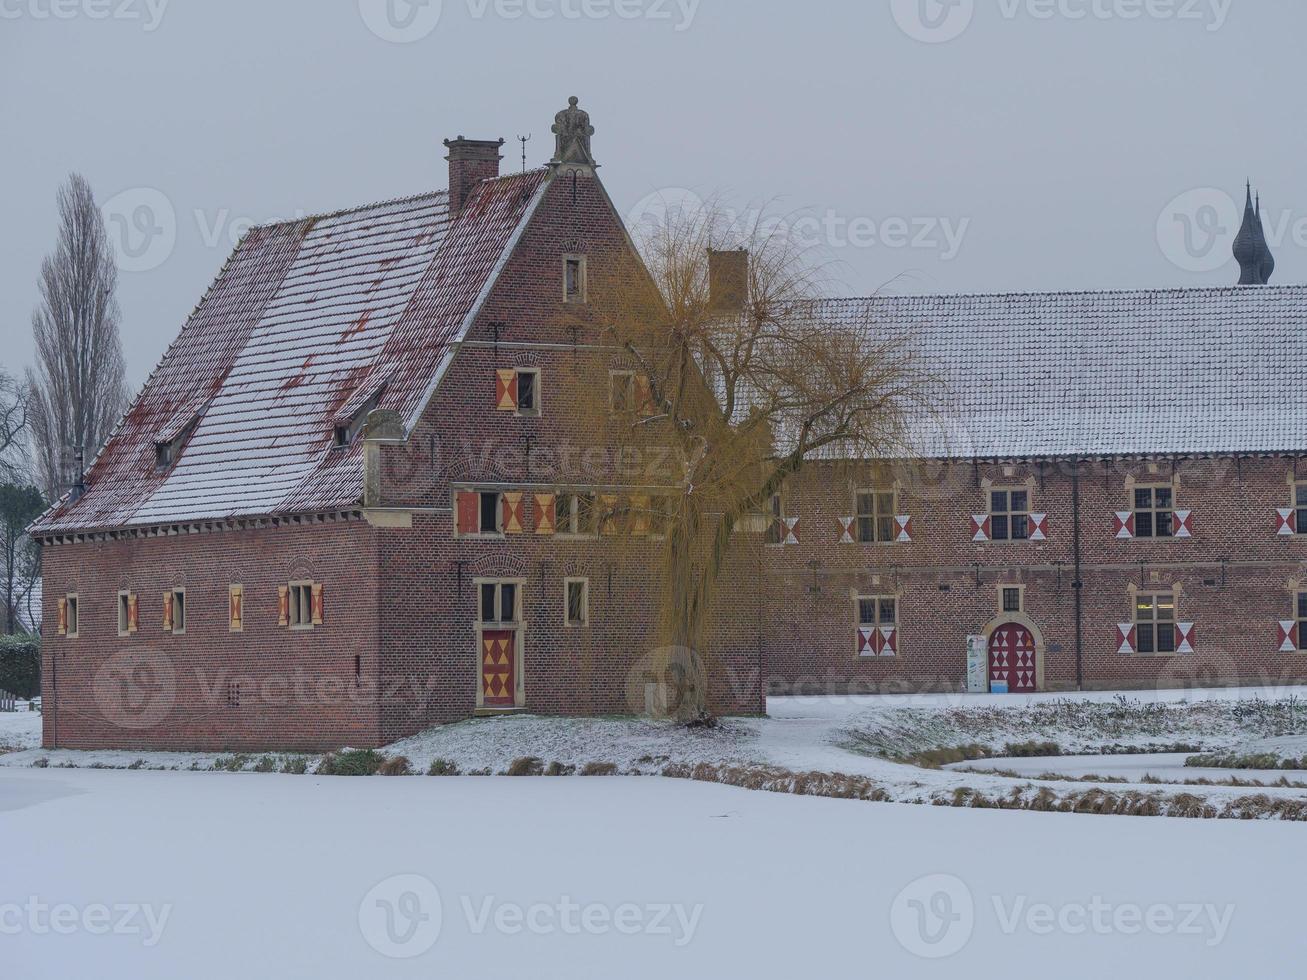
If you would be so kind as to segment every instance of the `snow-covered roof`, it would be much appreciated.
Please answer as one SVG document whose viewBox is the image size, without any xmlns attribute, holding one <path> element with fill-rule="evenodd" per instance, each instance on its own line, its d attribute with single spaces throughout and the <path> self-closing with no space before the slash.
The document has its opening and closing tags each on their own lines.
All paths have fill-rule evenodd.
<svg viewBox="0 0 1307 980">
<path fill-rule="evenodd" d="M 924 457 L 981 458 L 1307 452 L 1307 286 L 979 295 L 889 296 L 824 301 L 819 305 L 822 321 L 863 333 L 872 342 L 900 336 L 941 383 L 939 415 L 916 426 L 918 450 Z"/>
<path fill-rule="evenodd" d="M 544 192 L 549 171 L 543 169 L 482 182 L 454 218 L 445 191 L 320 216 L 256 227 L 242 240 L 87 474 L 87 488 L 81 499 L 61 501 L 33 527 L 37 534 L 353 508 L 363 497 L 362 446 L 334 447 L 335 427 L 366 406 L 398 411 L 410 425 L 415 421 L 509 253 Z M 169 469 L 156 467 L 156 444 L 179 439 L 182 450 Z"/>
</svg>

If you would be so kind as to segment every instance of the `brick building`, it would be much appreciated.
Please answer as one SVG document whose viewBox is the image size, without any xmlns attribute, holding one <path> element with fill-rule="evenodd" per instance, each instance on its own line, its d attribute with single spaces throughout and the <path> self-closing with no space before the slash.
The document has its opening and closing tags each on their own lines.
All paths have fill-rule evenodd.
<svg viewBox="0 0 1307 980">
<path fill-rule="evenodd" d="M 632 247 L 591 157 L 589 118 L 573 103 L 556 117 L 556 156 L 542 169 L 500 176 L 501 141 L 448 140 L 449 191 L 255 228 L 239 244 L 82 482 L 32 529 L 44 545 L 45 745 L 316 749 L 378 745 L 439 723 L 500 711 L 595 714 L 644 712 L 663 697 L 651 669 L 653 527 L 635 525 L 615 548 L 608 517 L 620 501 L 656 495 L 659 480 L 621 466 L 610 433 L 578 431 L 568 412 L 584 385 L 608 384 L 614 404 L 640 402 L 636 367 L 585 321 L 602 318 L 603 298 L 590 292 Z M 921 421 L 920 464 L 821 462 L 777 498 L 768 531 L 740 535 L 713 646 L 711 705 L 720 713 L 761 713 L 767 690 L 957 689 L 966 682 L 968 637 L 982 637 L 995 690 L 1301 678 L 1307 602 L 1298 527 L 1307 528 L 1303 369 L 1294 355 L 1307 322 L 1307 291 L 1272 288 L 830 301 L 819 314 L 856 331 L 902 330 L 941 373 L 946 417 Z M 1264 282 L 1271 268 L 1255 237 L 1241 244 Z"/>
</svg>

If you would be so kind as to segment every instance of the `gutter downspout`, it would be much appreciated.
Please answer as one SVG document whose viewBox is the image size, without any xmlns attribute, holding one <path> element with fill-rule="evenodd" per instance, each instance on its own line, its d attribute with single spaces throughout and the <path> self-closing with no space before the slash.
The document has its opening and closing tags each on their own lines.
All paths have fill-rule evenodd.
<svg viewBox="0 0 1307 980">
<path fill-rule="evenodd" d="M 1073 585 L 1074 595 L 1076 677 L 1077 690 L 1083 690 L 1083 584 L 1082 576 L 1079 459 L 1073 461 L 1072 481 L 1073 501 L 1073 551 L 1074 573 Z"/>
</svg>

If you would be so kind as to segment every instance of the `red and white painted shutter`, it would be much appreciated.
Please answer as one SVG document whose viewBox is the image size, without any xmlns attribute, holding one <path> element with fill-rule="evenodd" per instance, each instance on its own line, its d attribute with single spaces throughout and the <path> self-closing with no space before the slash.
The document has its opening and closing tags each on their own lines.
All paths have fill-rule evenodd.
<svg viewBox="0 0 1307 980">
<path fill-rule="evenodd" d="M 858 628 L 857 651 L 858 657 L 870 657 L 875 656 L 873 638 L 877 631 L 876 627 L 866 626 L 861 626 Z"/>
<path fill-rule="evenodd" d="M 912 520 L 911 515 L 900 515 L 895 517 L 896 533 L 895 539 L 897 543 L 911 543 L 913 531 Z"/>
<path fill-rule="evenodd" d="M 134 633 L 138 631 L 139 623 L 139 611 L 138 596 L 131 593 L 128 597 L 128 633 Z"/>
<path fill-rule="evenodd" d="M 1121 654 L 1132 654 L 1136 652 L 1137 644 L 1136 624 L 1132 623 L 1124 623 L 1117 626 L 1119 643 L 1117 652 Z"/>
<path fill-rule="evenodd" d="M 67 599 L 63 597 L 58 599 L 58 633 L 61 635 L 66 635 L 68 626 L 67 605 Z"/>
<path fill-rule="evenodd" d="M 1174 527 L 1173 532 L 1175 538 L 1192 538 L 1193 530 L 1193 518 L 1192 511 L 1186 510 L 1176 510 L 1174 513 Z"/>
<path fill-rule="evenodd" d="M 535 494 L 534 499 L 534 506 L 535 528 L 536 533 L 542 535 L 553 535 L 556 530 L 556 497 L 552 494 Z"/>
<path fill-rule="evenodd" d="M 1029 540 L 1034 541 L 1048 541 L 1048 518 L 1046 514 L 1040 513 L 1031 513 L 1029 516 L 1030 527 L 1029 532 Z"/>
<path fill-rule="evenodd" d="M 1281 536 L 1292 536 L 1297 534 L 1296 519 L 1297 510 L 1292 508 L 1286 509 L 1282 508 L 1277 510 L 1277 533 Z"/>
<path fill-rule="evenodd" d="M 229 589 L 229 631 L 235 632 L 243 630 L 243 585 L 231 585 Z"/>
<path fill-rule="evenodd" d="M 286 628 L 289 624 L 289 586 L 282 585 L 278 587 L 278 625 Z"/>
<path fill-rule="evenodd" d="M 495 390 L 496 408 L 501 411 L 512 411 L 518 408 L 518 385 L 517 372 L 512 369 L 497 369 L 496 374 L 496 386 Z"/>
<path fill-rule="evenodd" d="M 467 535 L 476 534 L 479 529 L 479 494 L 471 491 L 457 491 L 456 496 L 456 527 L 458 535 Z"/>
<path fill-rule="evenodd" d="M 972 515 L 971 520 L 971 526 L 974 542 L 982 542 L 991 540 L 992 531 L 991 515 Z"/>
<path fill-rule="evenodd" d="M 856 517 L 842 517 L 838 519 L 841 527 L 841 531 L 840 544 L 851 544 L 855 543 L 855 528 L 857 521 Z"/>
<path fill-rule="evenodd" d="M 793 518 L 781 518 L 782 532 L 782 543 L 785 545 L 798 545 L 800 540 L 799 537 L 799 518 L 795 517 Z"/>
<path fill-rule="evenodd" d="M 173 607 L 174 595 L 172 591 L 168 591 L 163 594 L 163 629 L 170 632 L 173 628 Z"/>
<path fill-rule="evenodd" d="M 886 657 L 893 657 L 897 655 L 897 631 L 895 627 L 879 627 L 878 632 L 880 640 L 880 648 L 879 655 Z"/>
<path fill-rule="evenodd" d="M 1297 652 L 1299 648 L 1299 626 L 1297 621 L 1280 621 L 1278 639 L 1280 652 L 1287 653 Z"/>
<path fill-rule="evenodd" d="M 1194 637 L 1195 624 L 1191 623 L 1176 623 L 1177 638 L 1176 653 L 1189 654 L 1196 652 L 1193 645 Z"/>
<path fill-rule="evenodd" d="M 322 625 L 324 620 L 324 606 L 323 585 L 320 583 L 314 583 L 311 587 L 311 616 L 313 625 Z"/>
<path fill-rule="evenodd" d="M 524 533 L 523 494 L 520 492 L 505 492 L 501 497 L 502 520 L 503 533 L 510 534 Z"/>
<path fill-rule="evenodd" d="M 1135 536 L 1135 515 L 1133 511 L 1116 512 L 1114 519 L 1114 531 L 1116 539 L 1133 539 Z"/>
</svg>

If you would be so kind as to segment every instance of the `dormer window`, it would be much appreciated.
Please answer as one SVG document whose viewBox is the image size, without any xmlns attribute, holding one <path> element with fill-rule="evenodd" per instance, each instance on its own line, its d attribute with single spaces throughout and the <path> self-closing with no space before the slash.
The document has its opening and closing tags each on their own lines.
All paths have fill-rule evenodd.
<svg viewBox="0 0 1307 980">
<path fill-rule="evenodd" d="M 173 447 L 172 443 L 156 443 L 156 469 L 165 469 L 170 467 L 173 461 Z"/>
<path fill-rule="evenodd" d="M 161 471 L 169 469 L 179 458 L 183 447 L 198 425 L 203 413 L 202 410 L 195 413 L 180 430 L 170 426 L 162 432 L 155 442 L 155 470 Z"/>
<path fill-rule="evenodd" d="M 366 425 L 369 416 L 379 405 L 381 393 L 379 390 L 346 420 L 341 420 L 338 416 L 334 431 L 333 445 L 338 448 L 346 447 L 352 444 Z"/>
</svg>

